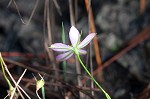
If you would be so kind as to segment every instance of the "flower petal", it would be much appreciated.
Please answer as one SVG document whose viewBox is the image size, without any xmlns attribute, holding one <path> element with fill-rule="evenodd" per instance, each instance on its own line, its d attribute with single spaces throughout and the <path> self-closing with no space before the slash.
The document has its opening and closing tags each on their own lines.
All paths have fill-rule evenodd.
<svg viewBox="0 0 150 99">
<path fill-rule="evenodd" d="M 70 28 L 69 36 L 72 46 L 75 47 L 79 41 L 80 35 L 78 30 L 73 26 Z"/>
<path fill-rule="evenodd" d="M 79 52 L 81 54 L 86 54 L 87 52 L 87 51 L 80 49 Z"/>
<path fill-rule="evenodd" d="M 64 61 L 70 58 L 73 54 L 73 52 L 71 51 L 61 54 L 60 53 L 57 57 L 56 55 L 56 60 Z"/>
<path fill-rule="evenodd" d="M 92 39 L 93 39 L 96 34 L 97 33 L 90 33 L 79 45 L 79 46 L 77 47 L 82 48 L 89 44 Z"/>
<path fill-rule="evenodd" d="M 55 51 L 69 51 L 71 48 L 71 46 L 60 43 L 56 43 L 52 44 L 49 48 L 50 48 Z"/>
</svg>

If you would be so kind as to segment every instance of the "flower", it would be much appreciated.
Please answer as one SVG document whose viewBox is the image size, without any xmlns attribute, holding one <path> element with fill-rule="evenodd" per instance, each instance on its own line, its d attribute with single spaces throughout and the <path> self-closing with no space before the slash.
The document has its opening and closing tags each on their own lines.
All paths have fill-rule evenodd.
<svg viewBox="0 0 150 99">
<path fill-rule="evenodd" d="M 90 42 L 94 37 L 96 34 L 97 33 L 90 33 L 80 44 L 80 38 L 81 36 L 78 30 L 73 26 L 70 28 L 69 35 L 69 37 L 72 45 L 70 45 L 72 46 L 61 43 L 56 43 L 52 44 L 49 48 L 50 48 L 55 51 L 62 52 L 64 53 L 58 55 L 57 57 L 56 55 L 56 60 L 64 60 L 62 61 L 69 59 L 74 53 L 78 55 L 80 54 L 84 54 L 88 53 L 86 51 L 81 48 L 83 48 L 90 43 Z"/>
</svg>

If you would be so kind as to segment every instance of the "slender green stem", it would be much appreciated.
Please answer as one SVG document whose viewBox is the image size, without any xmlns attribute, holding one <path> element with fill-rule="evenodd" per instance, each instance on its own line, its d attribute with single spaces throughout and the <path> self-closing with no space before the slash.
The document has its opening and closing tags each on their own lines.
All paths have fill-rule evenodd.
<svg viewBox="0 0 150 99">
<path fill-rule="evenodd" d="M 64 25 L 62 21 L 62 37 L 61 35 L 62 39 L 62 41 L 65 45 L 66 40 L 64 28 Z M 63 65 L 64 77 L 65 82 L 66 80 L 66 73 L 67 69 L 66 65 L 66 61 L 63 61 Z"/>
<path fill-rule="evenodd" d="M 95 83 L 102 91 L 105 95 L 107 98 L 107 99 L 111 99 L 111 98 L 100 85 L 91 74 L 84 64 L 83 63 L 79 55 L 80 54 L 76 54 L 79 61 L 87 73 L 90 77 Z"/>
<path fill-rule="evenodd" d="M 63 65 L 64 77 L 65 82 L 66 80 L 66 72 L 67 70 L 66 65 L 66 61 L 63 61 Z"/>
<path fill-rule="evenodd" d="M 42 96 L 43 98 L 41 99 L 45 99 L 45 89 L 43 85 L 42 90 Z"/>
<path fill-rule="evenodd" d="M 13 87 L 10 82 L 6 75 L 4 67 L 3 63 L 4 64 L 3 58 L 2 57 L 0 52 L 0 61 L 2 69 L 2 70 L 4 77 L 8 84 L 10 89 L 13 88 Z"/>
</svg>

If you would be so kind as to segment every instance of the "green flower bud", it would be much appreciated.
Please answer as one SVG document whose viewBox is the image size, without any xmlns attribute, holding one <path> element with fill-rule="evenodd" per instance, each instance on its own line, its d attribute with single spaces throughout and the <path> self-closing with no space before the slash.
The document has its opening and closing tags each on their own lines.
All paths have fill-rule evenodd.
<svg viewBox="0 0 150 99">
<path fill-rule="evenodd" d="M 36 84 L 36 89 L 37 91 L 44 86 L 45 82 L 44 83 L 43 77 L 42 79 L 37 81 Z"/>
</svg>

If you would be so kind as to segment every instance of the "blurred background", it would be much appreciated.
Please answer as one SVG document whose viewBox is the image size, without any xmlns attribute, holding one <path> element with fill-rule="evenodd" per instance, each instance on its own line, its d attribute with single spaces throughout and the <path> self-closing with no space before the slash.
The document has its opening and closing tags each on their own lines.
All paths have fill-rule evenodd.
<svg viewBox="0 0 150 99">
<path fill-rule="evenodd" d="M 77 65 L 74 56 L 65 62 L 56 61 L 55 56 L 59 54 L 47 48 L 53 43 L 62 42 L 62 22 L 63 22 L 65 34 L 65 43 L 70 44 L 68 36 L 70 27 L 73 25 L 80 31 L 82 31 L 82 39 L 92 32 L 96 32 L 97 34 L 93 41 L 86 49 L 90 53 L 82 57 L 83 61 L 97 80 L 113 99 L 150 99 L 150 34 L 150 0 L 56 0 L 0 0 L 0 50 L 9 70 L 16 81 L 17 81 L 26 67 L 28 69 L 25 75 L 21 80 L 20 85 L 29 95 L 33 99 L 37 99 L 35 92 L 35 80 L 32 73 L 39 79 L 38 73 L 44 75 L 45 85 L 46 99 L 106 99 L 104 95 L 96 86 L 94 88 L 93 84 L 81 66 L 80 72 L 76 70 Z M 3 99 L 7 94 L 8 86 L 3 76 L 2 71 L 0 71 L 0 99 Z"/>
</svg>

